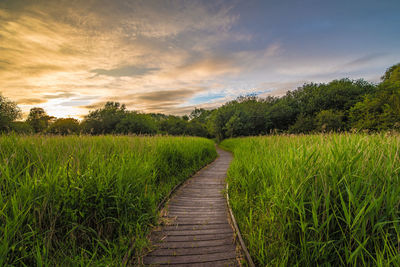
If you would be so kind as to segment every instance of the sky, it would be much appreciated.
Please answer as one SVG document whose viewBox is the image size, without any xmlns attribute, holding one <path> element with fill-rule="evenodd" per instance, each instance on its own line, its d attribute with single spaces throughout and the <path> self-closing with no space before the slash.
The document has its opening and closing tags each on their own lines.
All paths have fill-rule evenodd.
<svg viewBox="0 0 400 267">
<path fill-rule="evenodd" d="M 131 110 L 180 115 L 187 114 L 195 108 L 214 108 L 241 95 L 280 96 L 308 82 L 327 82 L 345 77 L 377 82 L 388 67 L 400 62 L 400 1 L 396 0 L 298 0 L 281 0 L 177 1 L 80 0 L 0 0 L 0 94 L 16 102 L 26 116 L 31 107 L 42 107 L 52 116 L 81 118 L 91 110 L 101 107 L 106 101 L 117 101 L 125 104 Z"/>
</svg>

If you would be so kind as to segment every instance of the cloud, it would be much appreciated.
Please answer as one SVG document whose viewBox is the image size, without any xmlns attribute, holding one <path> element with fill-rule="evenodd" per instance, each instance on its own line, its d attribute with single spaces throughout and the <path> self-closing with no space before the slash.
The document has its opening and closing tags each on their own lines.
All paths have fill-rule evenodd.
<svg viewBox="0 0 400 267">
<path fill-rule="evenodd" d="M 18 104 L 23 105 L 34 105 L 44 103 L 48 102 L 47 101 L 46 99 L 32 98 L 21 98 L 23 99 L 18 99 L 17 102 Z"/>
<path fill-rule="evenodd" d="M 98 75 L 102 75 L 114 77 L 135 76 L 139 76 L 150 73 L 151 72 L 159 70 L 159 68 L 151 68 L 132 66 L 125 66 L 121 67 L 107 70 L 105 69 L 96 69 L 89 71 Z"/>
<path fill-rule="evenodd" d="M 258 95 L 261 97 L 267 97 L 269 96 L 280 97 L 286 94 L 286 92 L 294 90 L 308 82 L 307 80 L 297 80 L 299 81 L 278 82 L 267 82 L 263 83 L 258 86 L 257 85 L 257 90 L 264 91 L 264 92 Z"/>
<path fill-rule="evenodd" d="M 69 98 L 73 97 L 78 96 L 78 94 L 69 92 L 56 92 L 58 93 L 50 94 L 45 94 L 43 97 L 47 99 L 52 99 L 65 98 Z"/>
<path fill-rule="evenodd" d="M 193 61 L 177 67 L 168 71 L 164 74 L 166 78 L 175 79 L 195 79 L 195 80 L 207 78 L 212 78 L 217 76 L 224 75 L 232 74 L 240 72 L 240 68 L 235 61 L 230 58 L 222 56 L 212 56 L 208 57 L 197 60 Z"/>
<path fill-rule="evenodd" d="M 88 101 L 78 100 L 72 100 L 70 101 L 65 101 L 60 103 L 59 105 L 62 106 L 67 106 L 71 107 L 80 106 L 88 104 Z"/>
<path fill-rule="evenodd" d="M 133 96 L 136 100 L 143 101 L 146 103 L 150 103 L 154 102 L 159 103 L 168 102 L 172 101 L 177 102 L 188 98 L 191 97 L 197 93 L 203 91 L 202 87 L 201 89 L 194 90 L 182 89 L 163 91 L 158 91 L 146 93 L 141 93 L 133 95 Z"/>
<path fill-rule="evenodd" d="M 292 46 L 287 39 L 261 35 L 259 29 L 249 30 L 245 23 L 240 25 L 243 15 L 239 1 L 189 1 L 183 0 L 161 1 L 154 0 L 138 1 L 117 0 L 113 1 L 101 0 L 73 1 L 65 0 L 50 1 L 2 0 L 0 4 L 0 79 L 2 92 L 10 99 L 20 99 L 24 104 L 24 112 L 34 105 L 41 105 L 52 115 L 72 114 L 76 116 L 101 106 L 107 101 L 118 101 L 133 109 L 151 112 L 181 113 L 192 108 L 192 104 L 201 105 L 202 101 L 214 106 L 241 94 L 269 90 L 271 94 L 280 95 L 285 89 L 294 89 L 288 83 L 314 77 L 321 80 L 340 75 L 347 71 L 357 71 L 379 61 L 384 55 L 379 53 L 362 55 L 335 57 L 327 55 L 315 57 L 313 53 L 307 55 L 301 51 L 288 51 Z"/>
<path fill-rule="evenodd" d="M 82 96 L 100 95 L 88 101 L 103 99 L 111 99 L 116 95 L 131 95 L 137 93 L 171 91 L 184 86 L 191 87 L 195 81 L 200 81 L 205 78 L 210 79 L 223 74 L 234 73 L 238 70 L 228 58 L 210 56 L 209 51 L 226 41 L 246 39 L 241 37 L 245 35 L 232 31 L 232 26 L 238 21 L 238 15 L 232 12 L 233 4 L 226 2 L 195 2 L 179 0 L 170 2 L 150 1 L 107 1 L 103 0 L 71 1 L 61 0 L 54 2 L 39 0 L 33 2 L 20 0 L 5 0 L 0 3 L 0 78 L 5 94 L 12 99 L 32 98 L 41 98 L 48 99 L 48 105 L 53 110 L 75 102 L 77 113 L 83 101 Z M 69 98 L 63 105 L 59 100 Z M 182 105 L 181 99 L 175 102 Z"/>
<path fill-rule="evenodd" d="M 381 58 L 387 55 L 387 53 L 374 53 L 359 57 L 345 64 L 345 66 L 352 67 L 359 67 L 364 66 Z"/>
<path fill-rule="evenodd" d="M 81 106 L 83 108 L 91 110 L 100 108 L 104 106 L 107 101 L 116 101 L 126 105 L 130 109 L 148 112 L 164 112 L 167 114 L 173 114 L 176 107 L 178 107 L 182 105 L 195 95 L 205 91 L 207 88 L 199 87 L 191 87 L 189 88 L 184 88 L 171 90 L 167 90 L 147 92 L 143 92 L 115 97 L 108 98 L 104 100 L 100 101 L 94 103 Z"/>
<path fill-rule="evenodd" d="M 106 101 L 102 102 L 98 102 L 91 104 L 80 106 L 80 108 L 91 110 L 93 110 L 101 108 L 106 104 Z"/>
<path fill-rule="evenodd" d="M 31 65 L 23 66 L 23 67 L 19 69 L 19 71 L 25 74 L 32 76 L 39 76 L 43 74 L 48 73 L 60 71 L 62 71 L 66 69 L 62 66 L 47 64 L 37 64 L 35 65 Z"/>
</svg>

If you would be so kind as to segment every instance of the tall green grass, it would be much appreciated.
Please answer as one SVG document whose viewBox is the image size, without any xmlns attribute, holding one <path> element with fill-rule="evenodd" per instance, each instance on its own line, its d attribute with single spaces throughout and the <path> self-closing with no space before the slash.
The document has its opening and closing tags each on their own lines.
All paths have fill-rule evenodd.
<svg viewBox="0 0 400 267">
<path fill-rule="evenodd" d="M 0 136 L 0 265 L 37 266 L 80 266 L 119 265 L 133 240 L 134 247 L 133 256 L 145 243 L 149 225 L 156 223 L 158 203 L 174 186 L 217 157 L 213 142 L 207 139 L 187 137 L 117 137 L 113 136 L 91 137 L 34 137 Z"/>
<path fill-rule="evenodd" d="M 229 139 L 222 142 L 222 146 L 234 152 L 234 160 L 228 172 L 229 191 L 232 208 L 251 255 L 258 265 L 309 266 L 325 265 L 376 266 L 400 266 L 400 157 L 400 136 L 378 135 L 346 134 L 321 134 L 308 136 L 277 136 Z"/>
</svg>

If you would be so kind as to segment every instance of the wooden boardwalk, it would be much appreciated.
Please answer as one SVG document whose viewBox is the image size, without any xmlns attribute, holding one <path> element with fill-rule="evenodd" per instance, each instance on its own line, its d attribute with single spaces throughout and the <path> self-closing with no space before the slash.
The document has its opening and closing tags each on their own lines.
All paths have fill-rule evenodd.
<svg viewBox="0 0 400 267">
<path fill-rule="evenodd" d="M 197 173 L 191 178 L 175 193 L 166 206 L 164 218 L 165 223 L 161 226 L 159 230 L 152 233 L 152 239 L 155 249 L 146 256 L 142 262 L 146 265 L 156 266 L 163 265 L 186 266 L 238 266 L 238 254 L 236 248 L 233 229 L 229 222 L 229 214 L 224 194 L 226 173 L 232 158 L 231 154 L 218 148 L 219 157 L 215 161 L 208 166 Z"/>
</svg>

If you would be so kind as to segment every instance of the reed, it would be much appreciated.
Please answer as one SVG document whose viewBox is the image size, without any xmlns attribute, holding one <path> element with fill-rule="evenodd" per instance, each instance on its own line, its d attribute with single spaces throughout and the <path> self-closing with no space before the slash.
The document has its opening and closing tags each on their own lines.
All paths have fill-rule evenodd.
<svg viewBox="0 0 400 267">
<path fill-rule="evenodd" d="M 379 134 L 372 135 L 358 134 L 317 134 L 319 135 L 276 136 L 229 139 L 222 142 L 222 146 L 234 152 L 234 159 L 228 172 L 229 192 L 232 208 L 247 246 L 253 258 L 259 266 L 316 266 L 320 265 L 333 266 L 343 265 L 358 266 L 377 266 L 400 265 L 399 243 L 400 225 L 400 162 L 399 158 L 400 140 L 399 135 Z"/>
<path fill-rule="evenodd" d="M 150 225 L 157 222 L 157 205 L 174 186 L 217 157 L 213 142 L 204 138 L 184 137 L 73 136 L 65 137 L 33 136 L 0 136 L 0 266 L 8 265 L 29 266 L 84 266 L 119 265 L 132 240 L 134 245 L 132 257 L 143 247 L 147 245 L 146 237 Z"/>
</svg>

